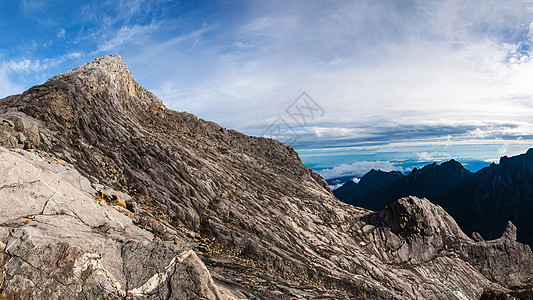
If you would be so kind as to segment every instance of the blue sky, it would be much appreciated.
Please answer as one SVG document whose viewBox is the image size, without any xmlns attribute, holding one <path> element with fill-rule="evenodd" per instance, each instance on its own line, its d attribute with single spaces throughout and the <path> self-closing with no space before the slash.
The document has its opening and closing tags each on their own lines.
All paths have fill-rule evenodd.
<svg viewBox="0 0 533 300">
<path fill-rule="evenodd" d="M 284 129 L 277 137 L 295 147 L 306 164 L 316 169 L 332 169 L 322 174 L 360 176 L 362 171 L 374 167 L 407 171 L 414 166 L 455 158 L 474 170 L 504 155 L 513 155 L 524 152 L 533 144 L 533 63 L 531 59 L 533 38 L 533 4 L 528 1 L 168 1 L 161 0 L 103 1 L 84 1 L 0 0 L 0 97 L 18 93 L 55 75 L 106 54 L 120 54 L 140 84 L 158 95 L 170 109 L 194 113 L 200 117 L 251 135 L 262 135 L 274 125 Z M 294 117 L 305 90 L 315 111 L 298 111 L 308 117 L 303 121 Z"/>
</svg>

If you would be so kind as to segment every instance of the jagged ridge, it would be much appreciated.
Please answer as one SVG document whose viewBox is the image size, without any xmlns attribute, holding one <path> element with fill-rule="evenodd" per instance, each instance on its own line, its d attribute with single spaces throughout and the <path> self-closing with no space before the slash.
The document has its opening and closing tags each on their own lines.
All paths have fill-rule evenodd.
<svg viewBox="0 0 533 300">
<path fill-rule="evenodd" d="M 452 160 L 439 165 L 435 163 L 413 171 L 407 176 L 394 177 L 398 173 L 376 173 L 379 178 L 372 183 L 362 182 L 362 186 L 351 182 L 333 192 L 341 201 L 374 210 L 380 210 L 392 203 L 398 198 L 410 195 L 427 198 L 446 209 L 457 221 L 463 230 L 469 235 L 477 232 L 487 239 L 493 239 L 499 237 L 503 233 L 508 221 L 512 221 L 518 228 L 518 240 L 533 246 L 533 221 L 530 217 L 533 211 L 533 148 L 526 153 L 510 158 L 502 157 L 499 164 L 493 164 L 475 173 L 468 172 L 459 162 Z M 374 190 L 365 194 L 357 193 L 364 188 Z M 395 178 L 391 183 L 390 176 Z"/>
<path fill-rule="evenodd" d="M 237 297 L 258 298 L 322 297 L 339 298 L 433 298 L 454 298 L 457 292 L 470 297 L 477 297 L 487 288 L 506 291 L 507 282 L 489 274 L 482 266 L 484 259 L 472 260 L 469 245 L 486 246 L 485 242 L 475 242 L 456 231 L 446 230 L 455 226 L 451 218 L 425 200 L 412 200 L 408 212 L 415 220 L 429 218 L 428 222 L 438 224 L 429 240 L 426 231 L 405 235 L 393 225 L 403 220 L 395 217 L 384 223 L 369 211 L 340 203 L 333 196 L 322 178 L 303 165 L 293 149 L 273 140 L 250 137 L 199 119 L 193 115 L 167 110 L 155 96 L 138 85 L 118 57 L 105 57 L 54 78 L 19 95 L 0 100 L 0 117 L 5 120 L 0 141 L 6 146 L 32 148 L 47 152 L 72 164 L 93 183 L 106 185 L 131 195 L 135 223 L 163 240 L 190 243 L 206 264 L 216 283 L 227 288 Z M 518 252 L 499 251 L 499 261 L 511 262 L 509 272 L 520 286 L 526 283 L 531 269 L 519 269 L 512 258 L 521 255 L 521 263 L 533 261 L 531 252 L 516 246 Z M 444 265 L 451 265 L 455 275 L 451 277 Z M 504 245 L 520 245 L 509 239 Z M 403 228 L 425 224 L 415 222 Z"/>
</svg>

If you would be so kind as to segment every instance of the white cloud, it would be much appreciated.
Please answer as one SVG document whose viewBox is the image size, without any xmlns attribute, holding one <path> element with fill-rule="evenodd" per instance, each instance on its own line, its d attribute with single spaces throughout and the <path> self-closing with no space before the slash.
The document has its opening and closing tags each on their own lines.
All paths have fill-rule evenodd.
<svg viewBox="0 0 533 300">
<path fill-rule="evenodd" d="M 499 162 L 499 158 L 493 158 L 491 159 L 486 159 L 484 160 L 485 162 L 498 164 Z"/>
<path fill-rule="evenodd" d="M 344 183 L 336 183 L 338 184 L 330 185 L 329 186 L 330 190 L 333 191 L 341 187 Z"/>
<path fill-rule="evenodd" d="M 199 13 L 192 18 L 166 15 L 156 8 L 165 1 L 121 0 L 86 5 L 82 21 L 99 25 L 78 40 L 97 42 L 92 48 L 69 48 L 69 54 L 47 60 L 28 57 L 14 58 L 5 64 L 4 77 L 27 72 L 49 70 L 55 59 L 77 59 L 115 52 L 122 54 L 139 82 L 156 93 L 170 108 L 187 111 L 249 134 L 259 134 L 288 107 L 302 91 L 307 91 L 325 110 L 324 116 L 310 123 L 300 141 L 302 154 L 307 149 L 323 155 L 350 155 L 362 150 L 375 153 L 407 152 L 414 159 L 432 160 L 443 149 L 452 156 L 460 152 L 454 145 L 460 145 L 474 152 L 485 146 L 492 149 L 489 157 L 495 157 L 502 142 L 496 139 L 506 136 L 510 139 L 508 151 L 522 149 L 533 132 L 533 86 L 530 82 L 533 77 L 532 3 L 517 1 L 414 1 L 408 6 L 389 1 L 262 1 L 243 7 L 238 17 L 212 19 Z M 61 25 L 53 34 L 61 37 L 64 28 L 74 28 Z"/>
<path fill-rule="evenodd" d="M 0 67 L 0 98 L 2 98 L 9 95 L 12 95 L 20 93 L 23 91 L 23 87 L 17 84 L 12 82 L 9 77 L 6 73 L 6 71 L 4 68 Z"/>
<path fill-rule="evenodd" d="M 342 164 L 334 167 L 330 169 L 323 169 L 317 171 L 320 175 L 326 179 L 331 179 L 341 177 L 346 177 L 350 176 L 361 177 L 368 172 L 373 169 L 384 171 L 386 172 L 398 170 L 399 171 L 403 171 L 402 167 L 396 166 L 392 163 L 388 161 L 359 161 L 349 164 Z"/>
<path fill-rule="evenodd" d="M 63 28 L 61 28 L 57 34 L 57 37 L 60 38 L 65 38 L 66 30 Z"/>
<path fill-rule="evenodd" d="M 30 73 L 35 75 L 45 70 L 47 70 L 60 64 L 70 59 L 77 58 L 83 55 L 79 52 L 73 52 L 55 58 L 49 59 L 48 58 L 42 59 L 36 59 L 24 58 L 8 60 L 0 63 L 0 67 L 7 75 L 7 73 L 19 75 L 26 74 Z"/>
<path fill-rule="evenodd" d="M 50 70 L 70 60 L 80 58 L 83 54 L 80 52 L 71 52 L 64 55 L 49 59 L 49 58 L 40 59 L 22 58 L 7 60 L 0 62 L 0 98 L 10 95 L 21 93 L 29 87 L 27 82 L 20 79 L 33 80 L 33 82 L 29 81 L 31 85 L 38 84 L 51 77 Z M 56 75 L 53 72 L 52 75 Z"/>
<path fill-rule="evenodd" d="M 501 155 L 503 155 L 507 154 L 509 146 L 509 144 L 507 143 L 502 144 L 499 148 L 498 146 L 498 153 Z"/>
<path fill-rule="evenodd" d="M 302 91 L 308 91 L 327 111 L 320 123 L 335 124 L 328 128 L 314 122 L 311 129 L 317 138 L 341 137 L 354 138 L 363 133 L 353 128 L 368 129 L 373 124 L 379 124 L 385 121 L 392 127 L 403 124 L 443 126 L 471 124 L 473 120 L 480 122 L 503 122 L 511 120 L 527 120 L 533 111 L 532 103 L 515 101 L 517 96 L 533 95 L 533 88 L 526 79 L 533 77 L 533 63 L 509 64 L 508 57 L 518 46 L 480 29 L 491 18 L 495 18 L 504 29 L 522 23 L 526 19 L 518 8 L 503 9 L 504 17 L 485 12 L 479 12 L 480 24 L 471 25 L 471 11 L 479 11 L 475 4 L 447 3 L 422 4 L 413 12 L 397 9 L 392 5 L 376 3 L 335 3 L 327 7 L 315 1 L 309 6 L 294 4 L 278 9 L 272 4 L 265 4 L 263 8 L 256 8 L 249 21 L 243 24 L 233 32 L 227 32 L 217 40 L 211 41 L 190 54 L 193 39 L 182 39 L 173 43 L 148 45 L 135 60 L 149 60 L 157 67 L 159 79 L 147 83 L 170 107 L 191 112 L 248 133 L 260 133 L 270 122 L 283 113 L 287 105 Z M 499 128 L 495 130 L 482 138 L 500 134 Z M 390 24 L 381 22 L 385 14 L 389 17 Z M 455 136 L 448 141 L 454 142 Z"/>
<path fill-rule="evenodd" d="M 158 27 L 153 23 L 148 25 L 142 26 L 138 25 L 130 26 L 127 25 L 120 28 L 116 31 L 111 34 L 104 42 L 99 45 L 98 51 L 102 52 L 106 52 L 112 50 L 118 50 L 120 46 L 127 43 L 140 44 L 146 41 L 151 33 Z"/>
<path fill-rule="evenodd" d="M 418 162 L 431 162 L 448 160 L 452 159 L 452 157 L 449 153 L 441 152 L 430 152 L 432 153 L 426 152 L 420 152 L 418 153 L 417 154 L 418 158 Z"/>
<path fill-rule="evenodd" d="M 67 53 L 65 57 L 68 59 L 72 59 L 81 57 L 83 54 L 80 52 L 70 52 L 72 53 Z"/>
<path fill-rule="evenodd" d="M 39 11 L 43 9 L 46 5 L 46 1 L 40 0 L 22 0 L 21 3 L 22 7 L 26 13 L 30 12 Z"/>
<path fill-rule="evenodd" d="M 474 138 L 478 138 L 483 139 L 481 138 L 495 137 L 493 136 L 498 133 L 497 132 L 496 130 L 489 130 L 486 128 L 482 129 L 480 128 L 476 128 L 476 129 L 467 133 L 468 134 L 470 135 Z"/>
<path fill-rule="evenodd" d="M 333 184 L 331 184 L 330 183 L 329 188 L 333 191 L 339 188 L 345 184 L 347 182 L 342 182 L 339 180 L 334 180 Z M 361 178 L 355 177 L 353 177 L 352 180 L 355 183 L 359 183 L 360 179 Z"/>
<path fill-rule="evenodd" d="M 331 136 L 336 137 L 353 136 L 355 129 L 351 128 L 331 127 L 330 128 L 324 127 L 313 127 L 309 129 L 315 136 L 321 138 L 319 137 Z M 362 135 L 367 136 L 369 135 L 367 134 L 361 133 Z"/>
<path fill-rule="evenodd" d="M 18 82 L 17 78 L 21 77 L 28 76 L 28 74 L 38 73 L 47 68 L 49 64 L 45 61 L 25 59 L 18 60 L 11 60 L 5 61 L 0 63 L 0 99 L 10 95 L 18 94 L 23 92 L 25 88 L 23 85 Z"/>
<path fill-rule="evenodd" d="M 38 72 L 46 69 L 50 67 L 50 65 L 55 63 L 55 60 L 48 60 L 50 59 L 40 60 L 21 59 L 19 60 L 12 60 L 3 62 L 0 66 L 7 71 L 19 73 L 28 72 Z"/>
</svg>

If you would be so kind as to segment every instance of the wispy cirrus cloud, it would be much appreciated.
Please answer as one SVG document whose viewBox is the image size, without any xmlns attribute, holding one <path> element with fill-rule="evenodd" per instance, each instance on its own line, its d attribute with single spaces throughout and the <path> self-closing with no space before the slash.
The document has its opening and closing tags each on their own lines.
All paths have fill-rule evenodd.
<svg viewBox="0 0 533 300">
<path fill-rule="evenodd" d="M 98 46 L 97 52 L 105 53 L 105 52 L 113 50 L 115 51 L 125 44 L 129 44 L 140 45 L 149 40 L 154 31 L 157 29 L 158 25 L 152 23 L 147 25 L 142 26 L 138 25 L 128 26 L 128 25 L 120 27 L 117 31 L 111 33 L 103 36 L 103 41 Z"/>
<path fill-rule="evenodd" d="M 16 94 L 20 92 L 23 88 L 23 87 L 12 82 L 7 73 L 6 70 L 1 67 L 0 68 L 0 82 L 3 84 L 0 84 L 0 94 L 6 96 Z"/>
<path fill-rule="evenodd" d="M 510 154 L 526 149 L 533 136 L 533 87 L 529 80 L 533 75 L 533 4 L 526 1 L 328 1 L 282 1 L 194 4 L 171 1 L 97 1 L 82 5 L 69 23 L 52 26 L 53 40 L 45 47 L 37 41 L 26 40 L 28 54 L 8 57 L 6 61 L 17 63 L 4 72 L 12 82 L 25 82 L 13 80 L 33 68 L 44 76 L 105 54 L 118 53 L 123 56 L 139 82 L 160 96 L 170 108 L 188 111 L 246 133 L 259 135 L 281 114 L 302 91 L 307 91 L 325 111 L 324 117 L 311 121 L 304 129 L 291 122 L 300 137 L 294 145 L 306 163 L 315 166 L 350 164 L 354 160 L 373 161 L 399 159 L 419 160 L 419 154 L 449 153 L 451 158 L 477 156 L 486 160 L 502 153 Z M 64 53 L 32 55 L 55 46 L 78 56 L 68 56 Z M 61 62 L 54 65 L 45 58 Z"/>
</svg>

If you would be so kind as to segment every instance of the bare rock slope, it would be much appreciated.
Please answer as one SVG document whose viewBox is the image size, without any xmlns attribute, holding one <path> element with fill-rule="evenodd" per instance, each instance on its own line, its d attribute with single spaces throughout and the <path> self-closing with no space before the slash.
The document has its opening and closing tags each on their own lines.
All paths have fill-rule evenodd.
<svg viewBox="0 0 533 300">
<path fill-rule="evenodd" d="M 324 299 L 374 298 L 401 299 L 476 299 L 485 291 L 503 295 L 527 288 L 531 282 L 533 255 L 529 247 L 516 242 L 512 223 L 502 238 L 494 241 L 473 240 L 462 233 L 454 220 L 439 207 L 426 200 L 412 197 L 402 199 L 380 212 L 373 212 L 341 203 L 334 197 L 322 178 L 303 165 L 293 149 L 273 140 L 250 137 L 188 114 L 167 110 L 158 98 L 137 84 L 119 56 L 106 56 L 55 77 L 21 94 L 0 100 L 0 142 L 4 147 L 29 149 L 18 154 L 4 149 L 6 168 L 13 168 L 16 158 L 56 179 L 23 184 L 5 183 L 0 192 L 11 192 L 0 200 L 6 219 L 0 220 L 0 237 L 2 242 L 0 290 L 5 295 L 31 295 L 35 298 L 70 298 L 81 293 L 90 298 L 100 298 L 103 293 L 118 297 L 181 298 L 185 297 L 271 299 L 319 298 Z M 54 194 L 56 180 L 72 185 L 72 190 Z M 49 156 L 47 163 L 29 159 L 31 155 Z M 72 165 L 67 173 L 55 161 Z M 59 202 L 78 203 L 67 206 Z"/>
<path fill-rule="evenodd" d="M 0 234 L 1 244 L 0 263 L 2 270 L 0 277 L 0 288 L 4 297 L 13 296 L 17 299 L 82 299 L 123 298 L 129 295 L 139 298 L 149 297 L 183 299 L 195 299 L 201 296 L 212 299 L 226 299 L 230 298 L 215 285 L 204 265 L 186 243 L 164 241 L 133 224 L 131 213 L 122 206 L 95 200 L 96 191 L 87 178 L 80 175 L 72 166 L 68 166 L 63 162 L 25 151 L 10 151 L 0 147 Z"/>
</svg>

